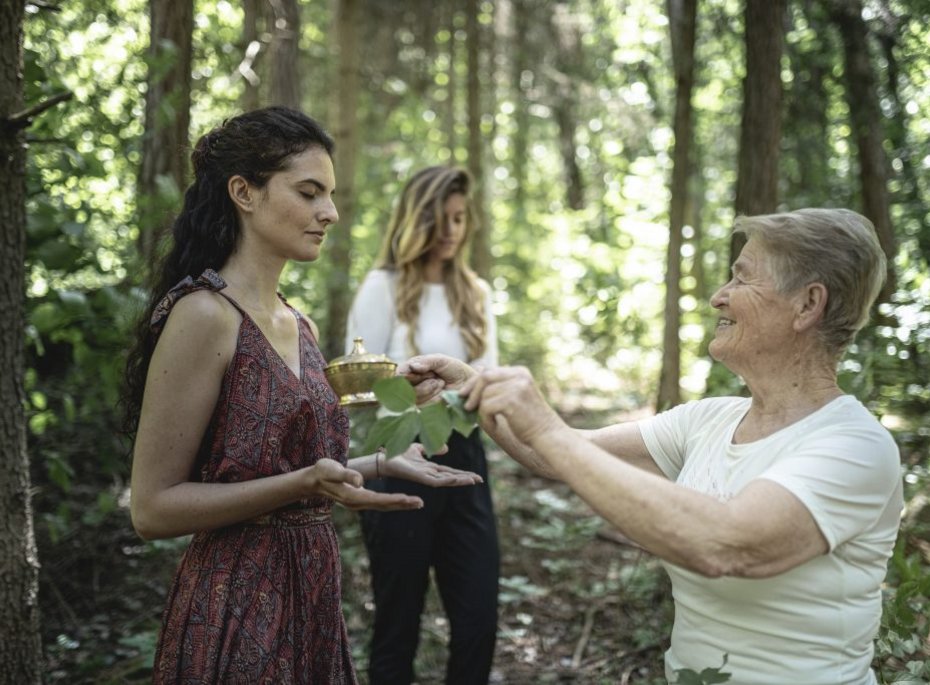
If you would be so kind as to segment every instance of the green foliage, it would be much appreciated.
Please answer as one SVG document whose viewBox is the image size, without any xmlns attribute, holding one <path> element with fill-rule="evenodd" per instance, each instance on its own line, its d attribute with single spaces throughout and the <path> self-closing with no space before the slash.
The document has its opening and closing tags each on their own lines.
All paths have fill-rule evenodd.
<svg viewBox="0 0 930 685">
<path fill-rule="evenodd" d="M 925 683 L 930 681 L 930 659 L 926 639 L 930 625 L 930 569 L 921 552 L 911 549 L 907 541 L 911 534 L 918 533 L 927 538 L 927 525 L 923 531 L 913 531 L 907 526 L 899 539 L 889 564 L 889 576 L 884 596 L 882 620 L 876 647 L 875 657 L 877 668 L 884 682 L 912 682 Z M 886 680 L 886 671 L 891 669 L 898 670 L 902 665 L 905 671 Z M 909 679 L 899 680 L 904 674 Z"/>
<path fill-rule="evenodd" d="M 442 400 L 420 407 L 416 406 L 416 393 L 411 384 L 403 377 L 393 377 L 377 381 L 373 388 L 375 395 L 382 406 L 391 413 L 376 420 L 369 430 L 362 452 L 371 453 L 383 445 L 387 458 L 402 454 L 418 437 L 429 455 L 437 454 L 446 443 L 453 430 L 467 436 L 476 426 L 477 418 L 474 412 L 466 412 L 461 397 L 456 393 L 447 391 L 442 394 Z"/>
<path fill-rule="evenodd" d="M 529 365 L 554 399 L 587 420 L 592 401 L 611 411 L 639 406 L 652 397 L 659 364 L 673 95 L 666 21 L 661 4 L 598 2 L 566 4 L 562 14 L 529 2 L 525 25 L 493 37 L 500 50 L 485 64 L 481 127 L 485 140 L 485 191 L 502 362 Z M 164 67 L 147 59 L 147 3 L 78 0 L 47 11 L 28 5 L 23 75 L 27 106 L 68 89 L 75 98 L 39 116 L 28 130 L 26 396 L 41 559 L 79 558 L 81 533 L 90 537 L 124 511 L 128 445 L 120 440 L 117 398 L 125 347 L 145 294 L 138 289 L 145 268 L 136 255 L 140 203 L 136 197 L 147 69 Z M 892 214 L 898 240 L 898 292 L 857 340 L 839 369 L 843 388 L 861 398 L 893 432 L 901 448 L 908 499 L 928 485 L 930 434 L 930 213 L 926 178 L 930 72 L 926 2 L 892 0 L 870 14 L 879 92 L 888 133 Z M 353 224 L 335 227 L 353 233 L 352 286 L 368 271 L 398 190 L 414 170 L 434 163 L 465 163 L 467 126 L 462 89 L 467 73 L 463 14 L 440 2 L 437 22 L 410 22 L 404 3 L 373 3 L 361 26 L 364 70 L 359 100 L 361 138 Z M 726 276 L 740 116 L 742 3 L 712 0 L 699 6 L 696 54 L 694 191 L 683 258 L 683 382 L 690 395 L 745 393 L 739 378 L 705 358 L 714 315 L 706 300 Z M 841 45 L 815 3 L 789 5 L 785 64 L 786 110 L 781 161 L 781 194 L 787 209 L 808 205 L 860 206 L 854 145 L 843 93 Z M 192 138 L 239 109 L 242 9 L 233 2 L 198 3 L 194 39 Z M 876 663 L 885 682 L 928 678 L 918 637 L 927 633 L 927 561 L 916 545 L 901 541 L 891 562 Z M 418 434 L 432 453 L 453 430 L 466 433 L 476 420 L 456 409 L 457 398 L 416 409 L 401 388 L 388 417 L 355 411 L 352 429 L 397 453 Z M 579 599 L 569 581 L 582 563 L 572 555 L 593 533 L 593 518 L 559 520 L 559 502 L 549 493 L 536 502 L 542 518 L 526 525 L 526 545 L 545 556 L 543 568 Z M 329 2 L 302 2 L 305 109 L 326 123 L 333 94 Z M 332 268 L 325 257 L 316 264 L 290 266 L 283 275 L 282 291 L 325 329 L 329 324 L 320 296 Z M 612 570 L 590 592 L 616 592 L 641 606 L 660 601 L 659 572 L 637 566 L 634 574 Z M 583 186 L 584 208 L 571 209 L 566 196 L 564 140 L 554 112 L 571 99 L 574 155 Z M 551 24 L 557 13 L 578 29 L 577 58 L 566 62 L 553 47 Z M 52 633 L 45 641 L 64 659 L 90 638 L 70 629 Z M 653 644 L 668 626 L 643 619 L 640 645 Z M 487 33 L 499 24 L 495 5 L 484 1 L 479 22 Z M 538 584 L 516 580 L 504 587 L 516 603 Z M 146 654 L 144 631 L 137 641 L 118 648 Z M 81 677 L 103 666 L 108 656 L 87 664 Z"/>
<path fill-rule="evenodd" d="M 709 685 L 728 682 L 731 678 L 731 674 L 721 670 L 725 667 L 728 660 L 728 654 L 724 654 L 722 666 L 715 668 L 705 668 L 699 673 L 691 669 L 676 669 L 675 672 L 679 679 L 675 681 L 675 685 Z"/>
</svg>

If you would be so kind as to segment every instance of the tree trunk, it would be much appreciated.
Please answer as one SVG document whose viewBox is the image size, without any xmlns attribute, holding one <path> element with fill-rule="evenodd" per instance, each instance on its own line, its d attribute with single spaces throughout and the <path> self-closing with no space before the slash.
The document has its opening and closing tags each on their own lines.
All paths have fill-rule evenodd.
<svg viewBox="0 0 930 685">
<path fill-rule="evenodd" d="M 690 173 L 690 150 L 692 135 L 692 115 L 691 98 L 693 86 L 696 4 L 697 0 L 667 0 L 676 88 L 676 98 L 674 128 L 675 137 L 671 191 L 669 237 L 667 254 L 666 291 L 662 363 L 657 400 L 657 410 L 661 411 L 681 403 L 680 382 L 680 343 L 681 251 Z"/>
<path fill-rule="evenodd" d="M 577 27 L 570 25 L 570 19 L 567 15 L 567 8 L 560 5 L 562 9 L 552 12 L 549 27 L 555 49 L 555 62 L 557 71 L 552 76 L 554 95 L 552 107 L 558 130 L 559 149 L 562 160 L 566 192 L 566 203 L 570 209 L 579 210 L 584 208 L 584 186 L 581 171 L 578 163 L 575 137 L 577 124 L 575 110 L 578 101 L 577 82 L 580 78 L 581 52 L 581 35 Z"/>
<path fill-rule="evenodd" d="M 887 279 L 879 297 L 879 302 L 889 302 L 897 287 L 894 261 L 897 251 L 897 243 L 891 222 L 889 197 L 887 183 L 887 161 L 883 146 L 884 136 L 874 77 L 871 66 L 867 41 L 868 30 L 862 18 L 862 6 L 859 0 L 845 0 L 841 2 L 834 2 L 832 16 L 840 30 L 844 47 L 846 92 L 852 128 L 858 151 L 863 212 L 874 224 L 883 250 L 887 258 Z"/>
<path fill-rule="evenodd" d="M 281 105 L 297 109 L 301 108 L 301 87 L 299 63 L 300 14 L 297 0 L 270 0 L 274 15 L 271 49 L 271 82 L 270 105 Z"/>
<path fill-rule="evenodd" d="M 22 52 L 24 7 L 22 0 L 0 0 L 0 188 L 0 284 L 0 445 L 0 556 L 0 683 L 14 685 L 41 683 L 42 663 L 38 605 L 38 559 L 34 536 L 28 459 L 26 449 L 25 395 L 23 385 L 24 363 L 24 324 L 26 152 L 23 129 L 28 122 L 13 122 L 10 117 L 23 110 Z"/>
<path fill-rule="evenodd" d="M 245 83 L 241 101 L 243 111 L 250 111 L 256 109 L 260 106 L 260 90 L 261 80 L 257 67 L 262 45 L 259 36 L 259 26 L 261 15 L 261 0 L 243 0 L 242 5 L 244 14 L 241 41 L 241 46 L 243 57 L 238 68 L 239 72 Z"/>
<path fill-rule="evenodd" d="M 746 0 L 745 17 L 746 71 L 743 83 L 743 101 L 735 208 L 737 215 L 754 215 L 774 212 L 777 208 L 779 155 L 781 137 L 782 103 L 781 61 L 784 39 L 785 0 Z M 730 263 L 734 262 L 745 240 L 743 236 L 732 236 L 730 247 Z"/>
<path fill-rule="evenodd" d="M 512 27 L 513 45 L 511 49 L 512 61 L 512 85 L 514 105 L 514 128 L 512 138 L 512 153 L 511 158 L 512 172 L 515 183 L 513 198 L 515 223 L 519 226 L 524 225 L 526 218 L 526 197 L 529 117 L 527 94 L 524 89 L 524 73 L 530 70 L 529 45 L 526 28 L 529 24 L 530 14 L 527 4 L 528 0 L 512 0 Z"/>
<path fill-rule="evenodd" d="M 830 99 L 826 89 L 826 83 L 834 66 L 835 52 L 829 41 L 800 41 L 786 46 L 793 77 L 786 98 L 785 141 L 786 161 L 792 166 L 782 171 L 787 180 L 786 195 L 794 207 L 818 206 L 831 196 L 831 179 L 836 175 L 828 168 L 832 155 L 828 133 L 831 129 L 828 111 Z M 829 30 L 821 6 L 808 4 L 799 8 L 809 27 L 822 37 Z"/>
<path fill-rule="evenodd" d="M 466 12 L 467 92 L 468 168 L 474 178 L 476 186 L 473 193 L 472 200 L 478 225 L 472 239 L 472 264 L 477 273 L 483 278 L 489 278 L 491 262 L 490 243 L 490 228 L 488 224 L 485 203 L 485 181 L 483 173 L 483 137 L 481 131 L 481 99 L 480 27 L 478 18 L 479 0 L 466 0 Z"/>
<path fill-rule="evenodd" d="M 346 318 L 350 306 L 349 279 L 352 243 L 351 230 L 354 220 L 356 197 L 354 186 L 358 139 L 359 48 L 358 40 L 359 0 L 337 0 L 334 15 L 335 26 L 333 46 L 338 50 L 335 110 L 330 119 L 336 124 L 333 133 L 336 142 L 335 165 L 339 202 L 340 228 L 329 234 L 328 258 L 330 263 L 327 285 L 328 316 L 324 340 L 324 353 L 329 358 L 343 355 Z"/>
<path fill-rule="evenodd" d="M 448 13 L 447 22 L 447 29 L 449 33 L 448 47 L 447 86 L 447 95 L 444 114 L 444 126 L 446 133 L 446 143 L 449 150 L 449 159 L 455 162 L 457 149 L 457 136 L 456 132 L 457 118 L 457 88 L 458 80 L 456 74 L 456 64 L 457 56 L 456 19 L 457 11 L 455 2 L 446 3 Z"/>
<path fill-rule="evenodd" d="M 193 13 L 193 0 L 149 0 L 151 36 L 148 52 L 149 69 L 145 102 L 145 124 L 137 206 L 139 222 L 139 250 L 145 268 L 151 267 L 156 255 L 159 241 L 186 184 L 189 149 Z"/>
<path fill-rule="evenodd" d="M 889 95 L 893 104 L 888 136 L 900 165 L 900 177 L 903 182 L 899 198 L 912 208 L 909 213 L 911 221 L 918 223 L 917 240 L 918 247 L 925 263 L 930 266 L 930 217 L 923 211 L 921 178 L 915 169 L 914 156 L 915 152 L 908 140 L 908 118 L 899 88 L 899 71 L 897 35 L 901 22 L 897 17 L 887 17 L 885 31 L 878 36 L 886 64 L 885 75 Z"/>
</svg>

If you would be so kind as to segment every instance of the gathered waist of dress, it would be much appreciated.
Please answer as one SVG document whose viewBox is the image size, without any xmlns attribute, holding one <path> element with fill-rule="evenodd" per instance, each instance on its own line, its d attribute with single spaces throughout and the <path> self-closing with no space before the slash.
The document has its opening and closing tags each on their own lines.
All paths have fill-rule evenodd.
<svg viewBox="0 0 930 685">
<path fill-rule="evenodd" d="M 323 524 L 331 521 L 331 508 L 307 507 L 291 507 L 276 510 L 244 521 L 244 525 L 255 526 L 288 527 L 305 527 Z"/>
</svg>

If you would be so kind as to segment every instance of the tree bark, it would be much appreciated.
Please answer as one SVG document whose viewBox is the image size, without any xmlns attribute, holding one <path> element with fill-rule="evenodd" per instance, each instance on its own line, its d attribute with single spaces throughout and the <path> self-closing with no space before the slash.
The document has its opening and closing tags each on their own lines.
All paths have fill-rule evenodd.
<svg viewBox="0 0 930 685">
<path fill-rule="evenodd" d="M 577 123 L 576 108 L 578 100 L 578 90 L 576 84 L 580 77 L 581 53 L 581 36 L 578 28 L 570 25 L 565 6 L 557 5 L 560 9 L 551 13 L 549 27 L 555 49 L 555 61 L 556 71 L 552 79 L 554 94 L 552 106 L 558 130 L 559 149 L 562 159 L 566 193 L 566 203 L 570 209 L 579 210 L 584 208 L 584 184 L 577 156 L 577 148 L 575 139 Z"/>
<path fill-rule="evenodd" d="M 478 225 L 472 239 L 472 252 L 471 259 L 474 270 L 483 278 L 488 279 L 492 260 L 490 249 L 490 227 L 487 221 L 487 213 L 485 205 L 485 182 L 483 170 L 483 137 L 481 131 L 481 71 L 480 54 L 481 34 L 478 16 L 479 8 L 479 0 L 466 0 L 466 11 L 467 93 L 468 167 L 475 181 L 472 200 Z"/>
<path fill-rule="evenodd" d="M 902 20 L 891 15 L 889 10 L 885 20 L 884 29 L 878 36 L 886 66 L 885 75 L 887 90 L 893 104 L 888 136 L 900 165 L 900 175 L 903 187 L 899 197 L 911 207 L 910 220 L 918 223 L 920 227 L 917 233 L 917 244 L 924 262 L 930 266 L 930 217 L 923 211 L 921 175 L 915 170 L 914 151 L 908 140 L 908 117 L 899 87 L 900 71 L 898 57 L 899 48 L 897 34 Z"/>
<path fill-rule="evenodd" d="M 270 105 L 281 105 L 297 109 L 301 108 L 301 81 L 299 63 L 300 14 L 297 0 L 270 0 L 274 16 L 271 49 L 271 82 Z"/>
<path fill-rule="evenodd" d="M 23 130 L 28 122 L 10 122 L 11 117 L 22 111 L 23 74 L 22 53 L 24 6 L 23 0 L 0 0 L 0 189 L 0 289 L 0 451 L 0 607 L 0 683 L 14 685 L 41 683 L 42 659 L 39 633 L 38 582 L 39 563 L 34 535 L 24 409 L 24 326 L 26 151 Z"/>
<path fill-rule="evenodd" d="M 241 48 L 243 56 L 239 66 L 239 72 L 245 83 L 241 101 L 243 111 L 250 111 L 256 109 L 260 106 L 260 93 L 261 79 L 258 69 L 258 62 L 262 49 L 262 45 L 259 36 L 259 27 L 261 16 L 261 0 L 243 0 L 242 5 L 244 14 L 241 41 Z"/>
<path fill-rule="evenodd" d="M 746 71 L 743 83 L 743 101 L 735 208 L 737 215 L 754 215 L 774 212 L 777 208 L 779 153 L 781 139 L 782 101 L 781 61 L 784 39 L 785 0 L 746 0 L 745 17 Z M 734 262 L 745 240 L 742 236 L 732 236 L 730 247 L 730 263 Z"/>
<path fill-rule="evenodd" d="M 335 29 L 334 46 L 338 49 L 335 110 L 330 119 L 336 124 L 333 133 L 336 142 L 335 167 L 339 201 L 340 229 L 329 233 L 328 257 L 330 265 L 327 282 L 328 315 L 324 341 L 324 353 L 330 358 L 343 355 L 346 318 L 350 305 L 349 280 L 352 246 L 351 230 L 354 220 L 356 202 L 355 181 L 358 135 L 359 48 L 358 40 L 359 0 L 337 0 L 334 13 Z"/>
<path fill-rule="evenodd" d="M 835 52 L 828 40 L 788 44 L 787 51 L 793 76 L 786 97 L 785 130 L 791 132 L 785 136 L 786 161 L 790 161 L 791 167 L 782 171 L 787 180 L 786 195 L 794 207 L 815 206 L 831 195 L 831 180 L 835 175 L 828 166 L 832 155 L 827 135 L 831 128 L 828 112 L 830 98 L 826 89 L 826 83 L 834 66 Z M 809 27 L 821 36 L 830 31 L 821 5 L 806 4 L 799 8 Z"/>
<path fill-rule="evenodd" d="M 457 147 L 457 95 L 458 81 L 456 73 L 458 52 L 456 48 L 457 41 L 456 34 L 456 20 L 457 10 L 456 3 L 450 2 L 445 5 L 448 11 L 447 22 L 447 29 L 449 33 L 448 49 L 447 84 L 447 96 L 444 111 L 444 126 L 446 133 L 446 143 L 449 150 L 449 159 L 455 162 Z"/>
<path fill-rule="evenodd" d="M 193 14 L 193 0 L 149 0 L 151 36 L 148 52 L 149 70 L 145 103 L 145 132 L 143 136 L 142 159 L 139 181 L 138 213 L 139 223 L 139 251 L 146 269 L 154 262 L 160 238 L 168 224 L 179 197 L 186 185 L 189 149 Z"/>
<path fill-rule="evenodd" d="M 884 133 L 867 42 L 868 30 L 862 18 L 862 6 L 860 0 L 843 0 L 832 5 L 832 17 L 840 30 L 844 46 L 846 95 L 850 113 L 851 125 L 858 152 L 863 214 L 873 222 L 887 260 L 887 279 L 879 297 L 879 302 L 889 302 L 897 287 L 894 261 L 897 251 L 897 243 L 890 217 L 887 160 L 883 147 Z"/>
<path fill-rule="evenodd" d="M 680 345 L 681 251 L 690 173 L 690 151 L 692 135 L 692 111 L 691 100 L 693 85 L 696 12 L 696 0 L 667 0 L 676 88 L 674 131 L 675 136 L 671 190 L 669 234 L 665 283 L 666 289 L 662 362 L 657 400 L 657 410 L 663 410 L 681 403 L 680 380 Z"/>
<path fill-rule="evenodd" d="M 526 198 L 529 114 L 528 105 L 528 94 L 523 88 L 524 74 L 530 70 L 529 43 L 527 36 L 527 28 L 531 15 L 526 0 L 512 0 L 512 23 L 511 30 L 513 41 L 511 51 L 512 85 L 514 105 L 514 127 L 512 139 L 513 153 L 511 157 L 512 172 L 515 183 L 513 198 L 514 208 L 514 221 L 521 226 L 526 220 Z"/>
</svg>

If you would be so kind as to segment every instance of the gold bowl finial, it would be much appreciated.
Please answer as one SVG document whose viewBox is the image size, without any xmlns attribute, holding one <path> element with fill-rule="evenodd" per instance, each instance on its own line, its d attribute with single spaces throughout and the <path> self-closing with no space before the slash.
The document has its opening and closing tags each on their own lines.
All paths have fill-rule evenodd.
<svg viewBox="0 0 930 685">
<path fill-rule="evenodd" d="M 377 404 L 377 400 L 372 389 L 375 383 L 379 380 L 393 376 L 397 365 L 385 355 L 369 353 L 365 350 L 362 337 L 355 337 L 352 351 L 348 354 L 332 361 L 323 369 L 330 384 L 340 398 L 340 404 L 346 406 L 367 406 Z"/>
</svg>

